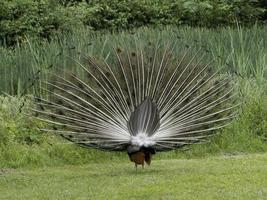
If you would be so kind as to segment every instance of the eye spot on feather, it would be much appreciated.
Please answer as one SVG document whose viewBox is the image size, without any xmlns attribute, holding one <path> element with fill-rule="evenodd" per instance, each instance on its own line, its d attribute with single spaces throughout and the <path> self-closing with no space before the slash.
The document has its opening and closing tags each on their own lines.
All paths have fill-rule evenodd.
<svg viewBox="0 0 267 200">
<path fill-rule="evenodd" d="M 100 82 L 96 82 L 96 84 L 100 87 L 102 87 Z"/>
<path fill-rule="evenodd" d="M 167 56 L 168 58 L 172 58 L 173 56 L 173 54 L 172 53 L 168 53 Z"/>
<path fill-rule="evenodd" d="M 108 78 L 109 76 L 110 78 L 111 74 L 110 72 L 106 72 L 105 74 Z"/>
<path fill-rule="evenodd" d="M 116 51 L 117 53 L 121 53 L 122 51 L 122 49 L 121 48 L 117 48 Z"/>
<path fill-rule="evenodd" d="M 228 98 L 232 95 L 228 94 L 224 97 L 227 98 Z"/>
<path fill-rule="evenodd" d="M 56 102 L 57 104 L 62 105 L 63 103 L 64 102 L 60 99 L 59 98 Z"/>
<path fill-rule="evenodd" d="M 214 83 L 214 85 L 218 85 L 219 83 L 219 81 L 217 79 Z"/>
<path fill-rule="evenodd" d="M 90 73 L 87 72 L 86 75 L 86 76 L 89 80 L 91 77 Z"/>
<path fill-rule="evenodd" d="M 84 89 L 84 85 L 81 83 L 77 83 L 77 86 L 81 89 L 83 90 Z"/>
<path fill-rule="evenodd" d="M 41 102 L 41 99 L 36 97 L 36 98 L 33 99 L 37 102 Z"/>
<path fill-rule="evenodd" d="M 70 73 L 70 76 L 73 78 L 77 78 L 76 74 L 72 73 Z"/>
<path fill-rule="evenodd" d="M 204 84 L 205 82 L 205 80 L 201 80 L 200 83 L 200 84 Z"/>
<path fill-rule="evenodd" d="M 49 115 L 51 119 L 55 119 L 56 117 L 52 114 L 50 115 Z"/>
<path fill-rule="evenodd" d="M 58 110 L 57 114 L 62 115 L 64 115 L 64 112 L 62 110 Z"/>
<path fill-rule="evenodd" d="M 41 105 L 39 105 L 40 110 L 44 111 L 45 110 L 43 106 Z"/>
<path fill-rule="evenodd" d="M 208 74 L 211 74 L 212 73 L 212 69 L 210 68 L 208 68 L 207 71 Z"/>
</svg>

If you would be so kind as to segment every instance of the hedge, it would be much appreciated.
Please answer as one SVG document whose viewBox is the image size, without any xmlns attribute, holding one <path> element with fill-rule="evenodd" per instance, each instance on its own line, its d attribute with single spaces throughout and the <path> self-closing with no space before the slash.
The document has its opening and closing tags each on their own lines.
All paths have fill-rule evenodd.
<svg viewBox="0 0 267 200">
<path fill-rule="evenodd" d="M 113 30 L 129 29 L 144 26 L 167 25 L 179 25 L 183 24 L 197 26 L 213 27 L 236 24 L 237 22 L 248 25 L 257 21 L 264 23 L 266 20 L 266 10 L 267 6 L 264 0 L 167 0 L 163 1 L 159 0 L 89 0 L 81 0 L 0 0 L 0 41 L 9 45 L 13 44 L 24 39 L 26 35 L 42 38 L 48 38 L 52 35 L 59 32 L 69 31 L 83 25 L 87 26 L 93 30 Z"/>
</svg>

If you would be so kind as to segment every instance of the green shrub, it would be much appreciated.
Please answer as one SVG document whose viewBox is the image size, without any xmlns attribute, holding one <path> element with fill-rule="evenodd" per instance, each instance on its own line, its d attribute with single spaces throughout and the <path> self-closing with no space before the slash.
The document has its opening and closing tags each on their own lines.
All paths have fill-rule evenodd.
<svg viewBox="0 0 267 200">
<path fill-rule="evenodd" d="M 78 26 L 85 25 L 94 30 L 116 30 L 136 28 L 142 26 L 169 25 L 178 25 L 183 24 L 210 27 L 215 27 L 221 25 L 229 25 L 236 24 L 237 21 L 246 25 L 265 19 L 266 9 L 260 0 L 248 1 L 250 0 L 236 0 L 232 1 L 228 0 L 223 1 L 217 0 L 168 0 L 164 1 L 158 0 L 127 0 L 123 1 L 119 0 L 108 1 L 110 0 L 91 1 L 73 0 L 69 1 L 63 0 L 11 0 L 7 1 L 0 1 L 0 35 L 1 41 L 9 45 L 15 44 L 18 41 L 24 40 L 26 35 L 49 39 L 51 35 L 60 32 L 65 32 L 74 29 Z"/>
<path fill-rule="evenodd" d="M 0 142 L 7 144 L 15 142 L 31 145 L 36 144 L 41 144 L 45 139 L 44 135 L 39 132 L 37 127 L 41 126 L 41 123 L 37 121 L 23 115 L 21 108 L 25 109 L 30 106 L 31 103 L 22 98 L 21 99 L 13 97 L 8 97 L 0 96 L 0 129 L 1 127 L 0 136 Z"/>
<path fill-rule="evenodd" d="M 68 30 L 71 23 L 70 20 L 71 18 L 65 16 L 66 13 L 63 8 L 59 6 L 51 1 L 47 0 L 33 1 L 35 0 L 13 0 L 9 1 L 0 1 L 0 37 L 5 43 L 9 44 L 13 44 L 18 41 L 24 40 L 25 36 L 29 35 L 44 38 L 49 38 L 53 34 L 59 31 L 64 30 L 64 31 Z"/>
<path fill-rule="evenodd" d="M 21 106 L 23 105 L 23 113 L 28 113 L 29 107 L 33 106 L 32 102 L 26 99 L 14 97 L 8 97 L 0 96 L 0 168 L 7 167 L 13 167 L 13 168 L 29 166 L 48 166 L 68 164 L 80 164 L 94 162 L 100 162 L 111 159 L 117 159 L 119 154 L 113 154 L 86 149 L 65 141 L 63 139 L 41 131 L 38 129 L 44 127 L 44 124 L 39 121 L 20 113 Z"/>
<path fill-rule="evenodd" d="M 266 10 L 259 5 L 257 0 L 252 2 L 248 0 L 238 1 L 240 0 L 231 1 L 209 0 L 204 1 L 198 0 L 169 0 L 165 1 L 155 0 L 128 0 L 124 1 L 116 0 L 112 1 L 102 0 L 100 1 L 92 1 L 73 4 L 70 7 L 73 12 L 78 13 L 83 13 L 81 18 L 84 24 L 89 26 L 96 30 L 104 29 L 114 30 L 128 28 L 126 29 L 150 25 L 162 25 L 171 24 L 176 25 L 185 24 L 212 27 L 220 25 L 227 25 L 235 24 L 237 20 L 245 24 L 259 20 Z"/>
</svg>

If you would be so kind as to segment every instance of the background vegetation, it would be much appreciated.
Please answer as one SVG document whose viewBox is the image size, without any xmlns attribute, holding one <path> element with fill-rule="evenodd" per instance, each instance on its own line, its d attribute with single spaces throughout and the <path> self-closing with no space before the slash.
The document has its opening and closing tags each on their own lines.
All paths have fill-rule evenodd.
<svg viewBox="0 0 267 200">
<path fill-rule="evenodd" d="M 25 35 L 40 38 L 50 39 L 52 35 L 63 32 L 68 32 L 83 25 L 93 30 L 106 30 L 113 31 L 136 28 L 143 26 L 180 25 L 189 25 L 196 26 L 213 27 L 229 25 L 235 25 L 237 21 L 242 24 L 247 26 L 256 23 L 265 23 L 267 16 L 267 5 L 265 0 L 169 0 L 112 0 L 114 1 L 106 0 L 0 0 L 0 42 L 10 45 L 14 45 L 18 41 L 25 41 Z"/>
</svg>

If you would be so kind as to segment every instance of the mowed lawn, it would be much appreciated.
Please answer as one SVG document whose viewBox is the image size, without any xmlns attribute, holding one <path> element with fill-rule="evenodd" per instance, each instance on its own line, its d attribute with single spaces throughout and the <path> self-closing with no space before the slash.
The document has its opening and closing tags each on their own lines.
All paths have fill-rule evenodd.
<svg viewBox="0 0 267 200">
<path fill-rule="evenodd" d="M 200 159 L 189 159 L 153 160 L 151 167 L 146 167 L 143 171 L 140 167 L 136 172 L 132 163 L 127 160 L 114 161 L 94 164 L 79 166 L 69 166 L 49 168 L 27 169 L 2 169 L 0 172 L 0 200 L 16 200 L 20 199 L 27 200 L 40 200 L 44 199 L 51 200 L 58 200 L 77 199 L 81 200 L 94 199 L 151 199 L 155 200 L 160 199 L 199 200 L 214 199 L 237 200 L 252 200 L 267 199 L 267 153 L 263 154 L 257 154 L 233 156 L 226 156 L 212 157 Z"/>
</svg>

